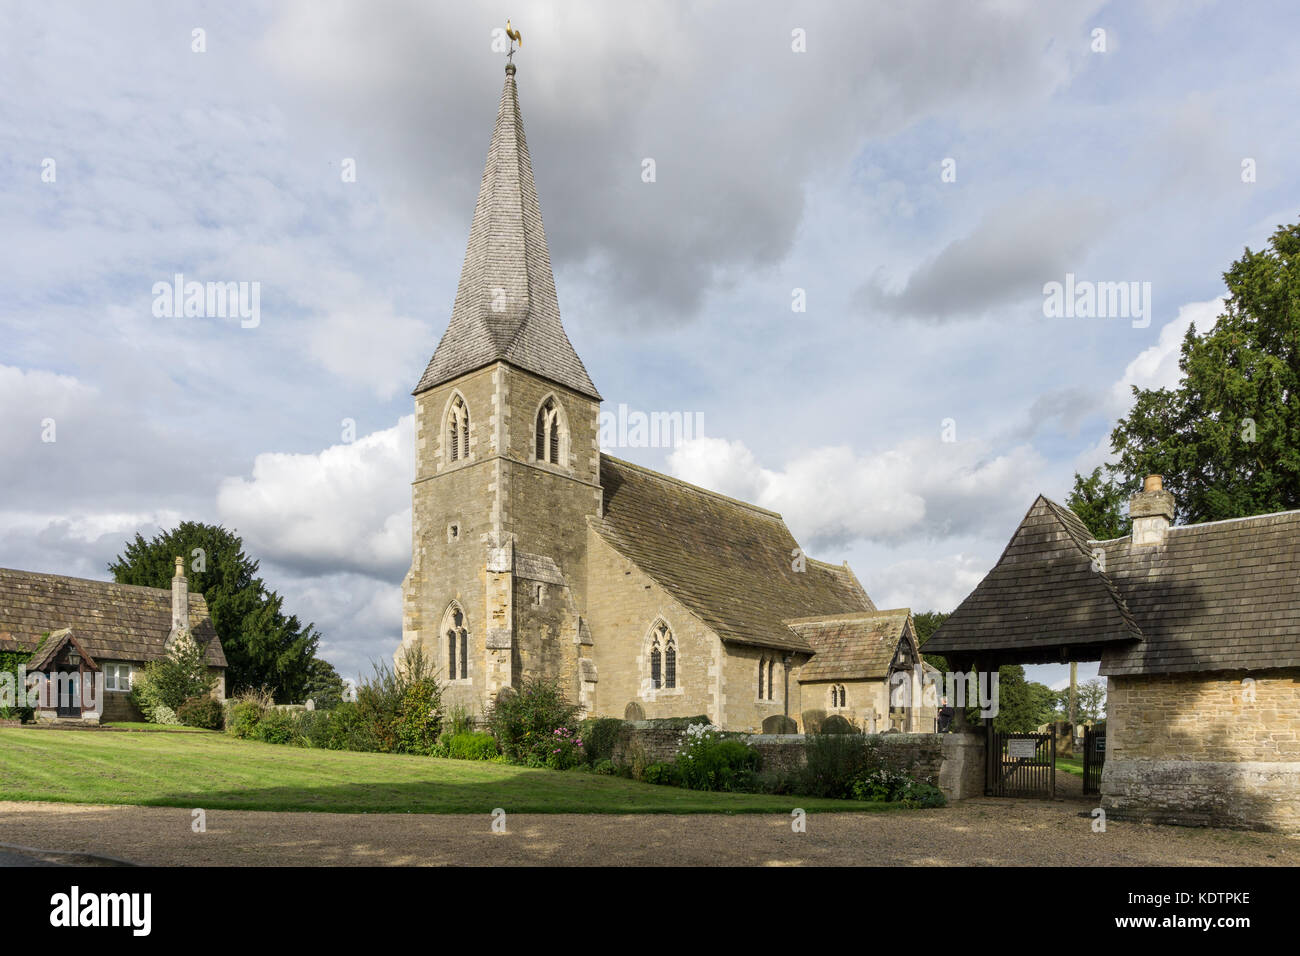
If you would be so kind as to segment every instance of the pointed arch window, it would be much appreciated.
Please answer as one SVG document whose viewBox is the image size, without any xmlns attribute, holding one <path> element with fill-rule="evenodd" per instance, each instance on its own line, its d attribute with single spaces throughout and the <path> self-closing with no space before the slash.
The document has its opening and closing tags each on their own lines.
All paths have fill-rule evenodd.
<svg viewBox="0 0 1300 956">
<path fill-rule="evenodd" d="M 561 407 L 552 395 L 544 401 L 537 413 L 535 433 L 535 460 L 552 464 L 563 464 L 566 447 L 565 426 Z"/>
<path fill-rule="evenodd" d="M 449 610 L 447 617 L 448 621 L 445 635 L 447 650 L 447 674 L 449 680 L 468 679 L 468 633 L 464 620 L 464 616 L 460 609 L 454 607 Z"/>
<path fill-rule="evenodd" d="M 669 690 L 677 688 L 677 648 L 675 639 L 669 626 L 664 621 L 658 621 L 652 627 L 649 639 L 649 672 L 650 686 L 655 690 Z"/>
<path fill-rule="evenodd" d="M 651 683 L 653 688 L 657 690 L 661 687 L 661 674 L 662 656 L 660 646 L 657 639 L 652 646 L 651 655 Z"/>
<path fill-rule="evenodd" d="M 469 416 L 467 407 L 463 398 L 458 395 L 453 400 L 448 410 L 447 425 L 447 453 L 448 461 L 453 462 L 464 459 L 469 458 Z"/>
</svg>

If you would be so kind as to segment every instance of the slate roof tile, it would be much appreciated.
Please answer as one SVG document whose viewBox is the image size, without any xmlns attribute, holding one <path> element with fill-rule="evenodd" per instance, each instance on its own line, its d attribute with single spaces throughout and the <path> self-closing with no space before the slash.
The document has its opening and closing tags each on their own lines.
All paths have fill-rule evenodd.
<svg viewBox="0 0 1300 956">
<path fill-rule="evenodd" d="M 805 571 L 794 571 L 792 552 L 799 546 L 779 515 L 602 454 L 601 481 L 604 491 L 604 514 L 589 521 L 600 536 L 649 575 L 728 642 L 809 653 L 814 648 L 784 621 L 790 618 L 876 610 L 849 567 L 807 559 Z"/>
<path fill-rule="evenodd" d="M 148 662 L 164 657 L 171 628 L 171 590 L 0 568 L 0 649 L 34 650 L 44 634 L 70 627 L 78 643 L 98 661 Z M 227 662 L 201 593 L 189 593 L 189 621 L 192 635 L 206 646 L 209 665 L 226 668 Z"/>
</svg>

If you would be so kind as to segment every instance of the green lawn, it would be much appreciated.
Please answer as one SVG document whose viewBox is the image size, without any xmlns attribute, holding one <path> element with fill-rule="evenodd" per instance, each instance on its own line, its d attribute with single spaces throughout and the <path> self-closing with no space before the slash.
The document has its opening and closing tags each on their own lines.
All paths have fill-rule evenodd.
<svg viewBox="0 0 1300 956">
<path fill-rule="evenodd" d="M 148 733 L 0 728 L 0 799 L 256 810 L 350 812 L 488 813 L 497 806 L 515 813 L 784 813 L 798 806 L 810 812 L 884 810 L 898 806 L 803 797 L 699 792 L 574 771 L 535 770 L 496 763 L 305 749 L 241 740 L 218 733 Z"/>
<path fill-rule="evenodd" d="M 1058 754 L 1056 757 L 1056 768 L 1078 776 L 1083 776 L 1083 764 L 1081 756 L 1063 756 Z"/>
<path fill-rule="evenodd" d="M 180 725 L 169 725 L 155 724 L 142 721 L 121 721 L 117 722 L 105 722 L 103 726 L 120 730 L 147 732 L 166 732 L 211 733 L 207 731 L 197 728 Z"/>
</svg>

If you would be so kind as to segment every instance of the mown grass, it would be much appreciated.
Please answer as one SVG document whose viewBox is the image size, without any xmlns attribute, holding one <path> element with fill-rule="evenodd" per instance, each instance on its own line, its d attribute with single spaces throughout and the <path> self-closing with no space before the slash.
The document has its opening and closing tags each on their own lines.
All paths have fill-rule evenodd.
<svg viewBox="0 0 1300 956">
<path fill-rule="evenodd" d="M 899 805 L 790 796 L 698 792 L 575 771 L 559 772 L 486 762 L 306 749 L 241 740 L 217 733 L 127 733 L 106 731 L 0 728 L 0 800 L 43 801 L 256 810 L 389 813 L 487 813 L 498 807 L 514 813 L 789 813 L 795 806 L 810 812 L 893 810 Z"/>
<path fill-rule="evenodd" d="M 1083 762 L 1081 756 L 1065 756 L 1058 754 L 1056 757 L 1056 768 L 1067 772 L 1077 776 L 1083 776 Z"/>
</svg>

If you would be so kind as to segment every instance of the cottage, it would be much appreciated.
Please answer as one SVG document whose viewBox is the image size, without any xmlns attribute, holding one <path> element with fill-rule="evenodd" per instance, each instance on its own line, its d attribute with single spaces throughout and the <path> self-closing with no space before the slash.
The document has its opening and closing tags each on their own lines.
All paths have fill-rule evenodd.
<svg viewBox="0 0 1300 956">
<path fill-rule="evenodd" d="M 1040 496 L 1029 510 L 996 565 L 927 643 L 925 651 L 947 655 L 954 663 L 984 670 L 1006 663 L 1097 660 L 1108 683 L 1106 756 L 1100 784 L 1101 807 L 1114 816 L 1168 822 L 1300 831 L 1300 511 L 1174 527 L 1174 497 L 1151 475 L 1130 503 L 1132 534 L 1115 540 L 1095 541 L 1074 512 Z"/>
<path fill-rule="evenodd" d="M 24 665 L 27 674 L 41 674 L 46 691 L 35 709 L 38 720 L 92 723 L 143 719 L 129 697 L 134 676 L 149 662 L 163 658 L 174 641 L 185 632 L 206 647 L 206 658 L 215 683 L 213 695 L 224 700 L 227 662 L 202 595 L 190 593 L 180 557 L 170 590 L 0 568 L 0 650 L 32 653 Z"/>
</svg>

